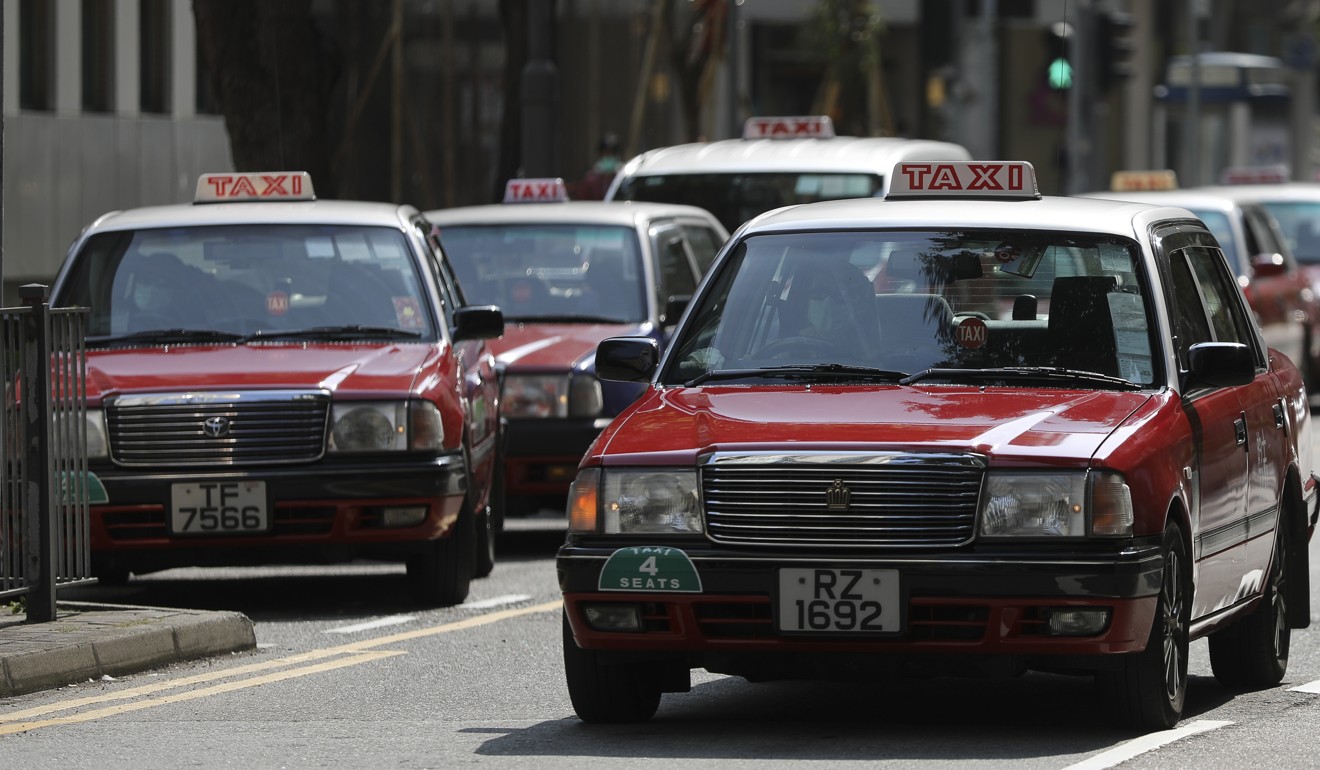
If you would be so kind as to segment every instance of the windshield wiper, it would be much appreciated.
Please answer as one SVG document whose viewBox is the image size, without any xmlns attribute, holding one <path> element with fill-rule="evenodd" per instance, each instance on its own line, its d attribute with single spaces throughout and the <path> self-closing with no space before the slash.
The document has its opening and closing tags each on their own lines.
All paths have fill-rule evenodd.
<svg viewBox="0 0 1320 770">
<path fill-rule="evenodd" d="M 684 387 L 693 387 L 708 381 L 719 380 L 771 377 L 801 380 L 806 379 L 827 378 L 881 380 L 892 382 L 900 382 L 907 376 L 906 372 L 863 366 L 856 366 L 830 363 L 815 365 L 797 365 L 757 368 L 717 370 L 707 371 L 684 383 Z"/>
<path fill-rule="evenodd" d="M 1129 390 L 1139 390 L 1142 386 L 1120 377 L 1094 372 L 1056 367 L 1004 367 L 977 369 L 943 368 L 930 368 L 903 378 L 899 382 L 904 385 L 909 385 L 919 381 L 931 379 L 966 380 L 1006 380 L 1010 379 L 1043 380 L 1067 380 L 1073 382 L 1085 382 L 1102 384 Z"/>
<path fill-rule="evenodd" d="M 247 335 L 238 333 L 204 329 L 173 328 L 140 331 L 121 335 L 93 336 L 88 338 L 88 344 L 110 344 L 126 342 L 172 343 L 199 342 L 238 342 L 246 339 Z"/>
<path fill-rule="evenodd" d="M 420 332 L 389 327 L 356 325 L 343 325 L 341 326 L 322 326 L 291 330 L 268 330 L 258 331 L 244 337 L 245 341 L 259 341 L 277 339 L 351 339 L 392 338 L 402 338 L 416 339 L 422 336 Z"/>
</svg>

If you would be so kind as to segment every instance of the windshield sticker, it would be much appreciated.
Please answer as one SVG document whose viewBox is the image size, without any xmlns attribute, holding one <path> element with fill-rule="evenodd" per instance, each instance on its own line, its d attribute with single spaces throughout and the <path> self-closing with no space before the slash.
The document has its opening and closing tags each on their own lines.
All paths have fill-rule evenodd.
<svg viewBox="0 0 1320 770">
<path fill-rule="evenodd" d="M 1116 244 L 1102 243 L 1097 246 L 1103 273 L 1123 273 L 1132 271 L 1131 257 L 1127 248 Z"/>
<path fill-rule="evenodd" d="M 392 298 L 398 323 L 402 329 L 425 329 L 424 319 L 416 297 L 410 296 L 396 296 Z"/>
<path fill-rule="evenodd" d="M 702 589 L 700 579 L 694 564 L 685 552 L 676 548 L 649 546 L 621 548 L 613 553 L 602 568 L 598 585 L 599 591 L 628 591 L 690 593 L 700 593 Z"/>
<path fill-rule="evenodd" d="M 1153 359 L 1148 336 L 1145 311 L 1141 295 L 1124 292 L 1111 292 L 1107 296 L 1111 317 L 1114 323 L 1116 348 L 1118 354 L 1121 377 L 1136 382 L 1151 382 L 1153 378 Z"/>
</svg>

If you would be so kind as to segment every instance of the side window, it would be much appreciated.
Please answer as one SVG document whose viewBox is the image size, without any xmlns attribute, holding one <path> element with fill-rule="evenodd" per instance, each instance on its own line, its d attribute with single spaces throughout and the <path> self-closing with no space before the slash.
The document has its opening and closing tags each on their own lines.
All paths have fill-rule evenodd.
<svg viewBox="0 0 1320 770">
<path fill-rule="evenodd" d="M 1180 368 L 1186 370 L 1189 366 L 1188 350 L 1195 344 L 1214 340 L 1196 278 L 1190 265 L 1185 250 L 1173 252 L 1170 259 L 1173 296 L 1177 355 Z"/>
<path fill-rule="evenodd" d="M 445 258 L 436 229 L 426 222 L 418 220 L 415 224 L 427 247 L 427 267 L 435 279 L 447 327 L 451 329 L 455 326 L 454 315 L 455 311 L 463 302 L 461 292 Z"/>
<path fill-rule="evenodd" d="M 691 295 L 695 290 L 697 281 L 696 268 L 692 257 L 686 247 L 680 230 L 672 227 L 654 229 L 652 233 L 652 241 L 658 262 L 657 267 L 658 284 L 656 290 L 657 306 L 662 310 L 670 297 L 680 295 Z"/>
<path fill-rule="evenodd" d="M 723 241 L 719 237 L 716 231 L 709 227 L 695 224 L 684 224 L 683 230 L 697 263 L 700 274 L 704 275 L 712 263 Z"/>
<path fill-rule="evenodd" d="M 1228 278 L 1222 257 L 1216 252 L 1203 248 L 1189 248 L 1186 253 L 1198 281 L 1216 341 L 1223 342 L 1251 343 L 1246 320 L 1242 315 L 1240 305 L 1237 301 L 1237 294 Z"/>
</svg>

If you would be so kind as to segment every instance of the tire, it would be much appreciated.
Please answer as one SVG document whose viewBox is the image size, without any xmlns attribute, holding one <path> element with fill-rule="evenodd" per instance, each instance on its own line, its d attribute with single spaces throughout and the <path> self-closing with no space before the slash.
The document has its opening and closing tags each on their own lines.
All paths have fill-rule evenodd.
<svg viewBox="0 0 1320 770">
<path fill-rule="evenodd" d="M 1146 647 L 1142 652 L 1123 655 L 1118 670 L 1097 672 L 1096 681 L 1100 695 L 1112 717 L 1124 725 L 1146 730 L 1171 729 L 1181 718 L 1187 688 L 1191 587 L 1190 564 L 1180 525 L 1171 522 L 1163 535 L 1163 575 L 1155 616 Z"/>
<path fill-rule="evenodd" d="M 1271 687 L 1281 682 L 1287 670 L 1291 631 L 1288 619 L 1289 534 L 1286 522 L 1280 520 L 1277 527 L 1273 553 L 1261 602 L 1251 614 L 1233 624 L 1210 635 L 1209 650 L 1213 674 L 1220 683 L 1228 687 L 1252 689 Z"/>
<path fill-rule="evenodd" d="M 459 517 L 448 535 L 429 544 L 427 552 L 409 557 L 407 561 L 407 576 L 417 602 L 429 606 L 450 606 L 461 603 L 467 598 L 475 570 L 477 535 L 476 518 L 471 508 L 470 496 L 465 496 Z"/>
<path fill-rule="evenodd" d="M 566 680 L 572 704 L 579 718 L 588 723 L 630 723 L 647 721 L 657 712 L 661 694 L 661 688 L 651 668 L 642 663 L 616 662 L 602 663 L 598 651 L 581 649 L 575 641 L 566 614 L 563 615 L 563 651 Z"/>
</svg>

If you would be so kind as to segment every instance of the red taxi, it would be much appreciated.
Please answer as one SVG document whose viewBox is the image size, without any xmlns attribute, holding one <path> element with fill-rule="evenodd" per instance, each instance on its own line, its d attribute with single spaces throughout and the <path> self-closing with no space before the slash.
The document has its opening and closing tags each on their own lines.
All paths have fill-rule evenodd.
<svg viewBox="0 0 1320 770">
<path fill-rule="evenodd" d="M 463 601 L 473 577 L 489 573 L 494 563 L 491 498 L 499 435 L 496 365 L 484 341 L 500 335 L 504 323 L 498 307 L 467 306 L 430 224 L 413 208 L 391 204 L 316 200 L 310 176 L 300 173 L 208 174 L 199 180 L 194 203 L 111 212 L 97 219 L 76 239 L 52 289 L 52 306 L 87 307 L 88 456 L 97 494 L 90 511 L 93 571 L 105 581 L 177 566 L 329 562 L 365 558 L 406 561 L 409 578 L 422 602 L 445 605 Z"/>
<path fill-rule="evenodd" d="M 958 673 L 983 664 L 992 672 L 1070 671 L 1092 678 L 1114 718 L 1149 728 L 1171 727 L 1183 713 L 1190 642 L 1205 637 L 1215 677 L 1231 687 L 1278 684 L 1288 664 L 1290 630 L 1310 623 L 1307 548 L 1317 517 L 1310 416 L 1300 374 L 1289 359 L 1266 347 L 1217 241 L 1186 209 L 1120 201 L 1040 197 L 1030 163 L 900 163 L 886 199 L 821 202 L 770 212 L 747 223 L 721 252 L 662 357 L 650 339 L 618 338 L 601 342 L 597 362 L 602 377 L 647 383 L 647 392 L 607 428 L 586 454 L 570 495 L 570 528 L 556 561 L 564 602 L 563 649 L 568 690 L 579 717 L 592 722 L 644 720 L 656 711 L 662 693 L 687 691 L 693 667 L 759 681 L 781 677 L 889 677 L 917 673 Z"/>
<path fill-rule="evenodd" d="M 552 508 L 562 517 L 568 488 L 584 451 L 603 427 L 642 392 L 637 383 L 603 383 L 596 377 L 594 359 L 597 343 L 614 335 L 646 335 L 663 343 L 728 233 L 709 211 L 676 204 L 569 201 L 562 179 L 517 179 L 508 181 L 504 203 L 428 211 L 465 292 L 475 302 L 500 305 L 507 321 L 504 337 L 492 343 L 502 381 L 502 417 L 505 422 L 502 484 L 508 515 L 525 515 Z"/>
</svg>

